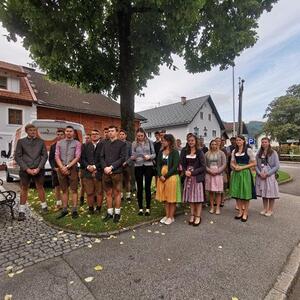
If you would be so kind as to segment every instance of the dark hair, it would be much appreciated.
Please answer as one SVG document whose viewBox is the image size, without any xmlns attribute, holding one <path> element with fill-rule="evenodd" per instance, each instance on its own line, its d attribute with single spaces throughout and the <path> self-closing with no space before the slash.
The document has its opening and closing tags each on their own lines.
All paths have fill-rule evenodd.
<svg viewBox="0 0 300 300">
<path fill-rule="evenodd" d="M 124 129 L 120 129 L 119 132 L 119 133 L 123 132 L 126 136 L 127 134 L 127 133 Z"/>
<path fill-rule="evenodd" d="M 164 140 L 168 142 L 170 150 L 174 150 L 175 148 L 175 139 L 173 135 L 171 134 L 165 134 L 163 138 Z"/>
<path fill-rule="evenodd" d="M 269 144 L 269 146 L 267 150 L 266 157 L 266 159 L 271 156 L 274 150 L 272 148 L 270 144 L 271 140 L 267 137 L 263 137 L 261 140 L 261 141 L 266 140 L 268 140 Z M 264 149 L 261 147 L 263 146 L 261 146 L 258 153 L 258 157 L 261 158 L 263 153 L 264 153 Z"/>
<path fill-rule="evenodd" d="M 66 126 L 65 130 L 68 129 L 73 129 L 71 130 L 75 131 L 73 126 L 69 125 L 67 126 Z"/>
<path fill-rule="evenodd" d="M 243 140 L 244 142 L 243 148 L 242 152 L 245 152 L 247 148 L 247 145 L 245 137 L 242 135 L 237 135 L 236 139 L 237 138 L 239 138 Z M 235 152 L 236 154 L 239 150 L 239 148 L 237 144 L 235 148 Z"/>
<path fill-rule="evenodd" d="M 105 131 L 106 129 L 106 131 L 110 128 L 105 127 L 103 130 Z"/>
<path fill-rule="evenodd" d="M 56 132 L 57 133 L 64 133 L 64 130 L 60 128 L 58 128 Z"/>
<path fill-rule="evenodd" d="M 166 130 L 165 129 L 161 129 L 160 132 L 161 133 L 166 133 Z"/>
<path fill-rule="evenodd" d="M 236 137 L 234 136 L 230 138 L 230 141 L 235 140 L 236 140 Z"/>
<path fill-rule="evenodd" d="M 118 127 L 115 125 L 110 125 L 108 129 L 115 129 L 118 133 Z"/>
<path fill-rule="evenodd" d="M 190 154 L 191 152 L 191 148 L 188 143 L 188 139 L 193 138 L 194 138 L 196 143 L 195 144 L 195 148 L 196 150 L 200 148 L 199 145 L 199 141 L 196 135 L 192 133 L 189 133 L 187 136 L 187 141 L 186 148 L 187 154 Z"/>
<path fill-rule="evenodd" d="M 157 135 L 155 134 L 161 134 L 159 133 L 161 132 L 157 131 L 153 134 Z"/>
<path fill-rule="evenodd" d="M 94 131 L 95 132 L 99 133 L 101 132 L 97 129 L 93 129 L 92 132 Z"/>
<path fill-rule="evenodd" d="M 214 139 L 210 141 L 209 146 L 209 150 L 211 150 L 211 145 L 214 141 L 216 144 L 216 141 Z"/>
</svg>

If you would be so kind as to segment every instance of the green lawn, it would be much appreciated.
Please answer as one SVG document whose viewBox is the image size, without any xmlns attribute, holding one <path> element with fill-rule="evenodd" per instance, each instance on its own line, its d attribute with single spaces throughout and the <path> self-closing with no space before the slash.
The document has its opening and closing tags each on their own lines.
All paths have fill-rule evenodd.
<svg viewBox="0 0 300 300">
<path fill-rule="evenodd" d="M 290 178 L 290 175 L 286 172 L 279 170 L 278 172 L 279 176 L 278 181 L 279 183 L 287 180 Z"/>
<path fill-rule="evenodd" d="M 147 217 L 145 216 L 137 216 L 138 210 L 137 202 L 135 198 L 130 202 L 122 201 L 121 220 L 118 224 L 114 224 L 111 220 L 105 223 L 100 219 L 106 215 L 106 207 L 105 202 L 100 215 L 96 214 L 90 215 L 86 204 L 78 209 L 79 218 L 73 220 L 70 214 L 63 218 L 58 220 L 55 218 L 59 215 L 59 211 L 55 211 L 55 201 L 52 189 L 46 189 L 46 197 L 49 209 L 49 213 L 43 216 L 44 219 L 49 222 L 64 229 L 68 229 L 78 231 L 97 233 L 118 230 L 137 224 L 156 219 L 164 215 L 164 205 L 152 199 L 151 215 Z M 35 189 L 31 189 L 29 193 L 29 202 L 31 206 L 36 212 L 40 212 L 40 203 Z"/>
</svg>

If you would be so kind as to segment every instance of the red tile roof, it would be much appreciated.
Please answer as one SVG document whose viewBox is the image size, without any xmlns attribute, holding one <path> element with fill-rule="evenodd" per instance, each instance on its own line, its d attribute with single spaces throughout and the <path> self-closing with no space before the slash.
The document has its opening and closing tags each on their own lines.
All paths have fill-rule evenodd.
<svg viewBox="0 0 300 300">
<path fill-rule="evenodd" d="M 1 69 L 15 73 L 20 76 L 26 76 L 26 72 L 24 72 L 24 71 L 21 66 L 20 66 L 13 64 L 2 61 L 0 61 L 0 69 Z"/>
</svg>

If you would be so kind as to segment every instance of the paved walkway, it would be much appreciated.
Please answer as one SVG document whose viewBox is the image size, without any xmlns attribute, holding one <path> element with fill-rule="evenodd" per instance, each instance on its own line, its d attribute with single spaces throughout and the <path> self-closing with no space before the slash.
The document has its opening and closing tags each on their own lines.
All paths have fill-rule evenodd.
<svg viewBox="0 0 300 300">
<path fill-rule="evenodd" d="M 203 221 L 200 227 L 196 228 L 186 225 L 186 216 L 179 217 L 174 224 L 168 227 L 155 224 L 122 234 L 116 238 L 103 240 L 99 243 L 92 243 L 91 249 L 85 245 L 91 241 L 83 241 L 81 248 L 55 257 L 55 251 L 51 252 L 52 258 L 25 268 L 23 272 L 10 278 L 7 274 L 0 275 L 0 300 L 7 294 L 12 294 L 14 299 L 211 299 L 230 299 L 234 297 L 240 299 L 263 299 L 276 280 L 290 252 L 300 239 L 300 197 L 295 195 L 281 194 L 281 200 L 276 203 L 276 214 L 270 218 L 260 216 L 261 200 L 251 202 L 251 214 L 246 224 L 233 219 L 234 211 L 234 201 L 228 201 L 220 216 L 210 215 L 206 210 L 203 215 Z M 37 220 L 33 227 L 43 228 L 42 232 L 38 229 L 35 238 L 31 238 L 33 246 L 42 238 L 38 236 L 50 229 Z M 49 239 L 42 245 L 49 245 L 54 237 L 59 236 L 58 231 L 49 232 Z M 102 271 L 94 271 L 96 265 L 104 266 Z M 90 283 L 84 280 L 89 277 L 94 277 Z M 14 224 L 12 231 L 18 231 Z M 72 239 L 68 236 L 59 239 Z"/>
</svg>

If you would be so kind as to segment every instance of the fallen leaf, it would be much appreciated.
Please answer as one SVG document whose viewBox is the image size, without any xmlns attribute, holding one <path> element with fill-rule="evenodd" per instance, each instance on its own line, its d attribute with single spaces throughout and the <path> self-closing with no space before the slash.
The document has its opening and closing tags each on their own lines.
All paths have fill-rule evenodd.
<svg viewBox="0 0 300 300">
<path fill-rule="evenodd" d="M 83 236 L 80 234 L 75 237 L 80 238 Z"/>
<path fill-rule="evenodd" d="M 75 281 L 72 281 L 68 282 L 72 285 L 74 282 Z"/>
<path fill-rule="evenodd" d="M 12 300 L 13 299 L 11 294 L 7 294 L 4 296 L 4 300 Z"/>
<path fill-rule="evenodd" d="M 151 230 L 147 230 L 148 234 L 149 233 L 153 232 Z"/>
<path fill-rule="evenodd" d="M 103 270 L 103 267 L 100 265 L 96 265 L 94 268 L 95 271 L 99 271 Z"/>
<path fill-rule="evenodd" d="M 218 246 L 219 249 L 222 249 L 222 246 Z"/>
<path fill-rule="evenodd" d="M 23 273 L 24 269 L 19 269 L 21 270 L 16 271 L 16 274 L 20 274 Z"/>
<path fill-rule="evenodd" d="M 236 297 L 232 297 L 232 300 L 240 300 Z"/>
<path fill-rule="evenodd" d="M 90 244 L 86 247 L 91 248 L 92 248 L 92 244 Z"/>
<path fill-rule="evenodd" d="M 56 241 L 59 239 L 56 237 L 55 237 L 51 240 Z"/>
<path fill-rule="evenodd" d="M 133 235 L 130 237 L 133 239 L 135 239 L 135 236 Z"/>
<path fill-rule="evenodd" d="M 136 232 L 136 230 L 134 229 L 131 231 Z"/>
<path fill-rule="evenodd" d="M 94 277 L 90 276 L 91 277 L 88 277 L 84 279 L 86 283 L 87 282 L 90 282 L 94 280 Z"/>
<path fill-rule="evenodd" d="M 158 234 L 159 232 L 160 231 L 155 231 L 155 234 Z"/>
<path fill-rule="evenodd" d="M 27 244 L 31 244 L 32 242 L 33 241 L 29 240 L 28 239 Z"/>
<path fill-rule="evenodd" d="M 96 238 L 94 241 L 94 243 L 100 243 L 101 241 L 101 239 Z"/>
<path fill-rule="evenodd" d="M 165 236 L 164 235 L 166 234 L 162 232 L 161 235 Z"/>
<path fill-rule="evenodd" d="M 11 272 L 7 275 L 11 278 L 14 277 L 15 273 Z"/>
<path fill-rule="evenodd" d="M 120 245 L 123 245 L 125 243 L 122 241 L 121 240 Z"/>
<path fill-rule="evenodd" d="M 215 222 L 211 221 L 210 220 L 210 224 L 213 224 Z"/>
<path fill-rule="evenodd" d="M 166 260 L 171 261 L 171 259 L 169 258 Z"/>
<path fill-rule="evenodd" d="M 6 266 L 6 271 L 11 271 L 13 268 L 13 266 L 8 266 L 7 268 Z"/>
<path fill-rule="evenodd" d="M 64 241 L 65 243 L 69 242 L 69 239 L 65 239 Z"/>
</svg>

